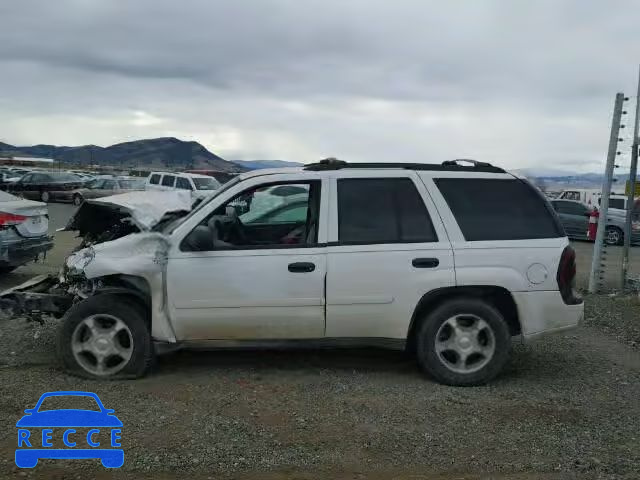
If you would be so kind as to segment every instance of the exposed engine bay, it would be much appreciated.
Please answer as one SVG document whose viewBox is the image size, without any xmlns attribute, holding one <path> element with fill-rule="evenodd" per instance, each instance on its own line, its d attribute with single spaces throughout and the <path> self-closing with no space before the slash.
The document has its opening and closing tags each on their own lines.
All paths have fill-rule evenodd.
<svg viewBox="0 0 640 480">
<path fill-rule="evenodd" d="M 140 296 L 145 302 L 149 302 L 151 285 L 161 272 L 168 243 L 165 235 L 161 233 L 162 227 L 187 215 L 194 206 L 188 191 L 141 191 L 88 200 L 83 203 L 62 230 L 78 232 L 81 242 L 69 257 L 57 275 L 43 275 L 35 277 L 20 285 L 0 293 L 0 310 L 5 314 L 22 316 L 41 322 L 45 316 L 61 317 L 74 304 L 92 295 L 124 290 L 128 294 Z M 127 271 L 135 271 L 136 275 L 128 275 Z M 96 251 L 101 254 L 96 258 Z"/>
</svg>

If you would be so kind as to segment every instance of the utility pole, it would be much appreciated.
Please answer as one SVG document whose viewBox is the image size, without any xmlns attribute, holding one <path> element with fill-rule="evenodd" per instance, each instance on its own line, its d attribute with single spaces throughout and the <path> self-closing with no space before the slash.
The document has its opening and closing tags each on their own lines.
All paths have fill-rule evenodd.
<svg viewBox="0 0 640 480">
<path fill-rule="evenodd" d="M 616 156 L 618 142 L 622 140 L 619 135 L 623 103 L 626 99 L 623 93 L 617 93 L 615 99 L 610 136 L 605 173 L 605 177 L 601 194 L 601 205 L 597 231 L 595 242 L 588 288 L 590 293 L 595 293 L 597 289 L 598 278 L 600 271 L 600 266 L 602 255 L 602 250 L 608 212 L 610 195 Z"/>
<path fill-rule="evenodd" d="M 631 158 L 629 180 L 628 179 L 629 190 L 627 193 L 627 204 L 624 233 L 624 238 L 623 257 L 621 275 L 621 288 L 624 292 L 626 286 L 627 280 L 629 261 L 629 253 L 632 234 L 632 222 L 637 172 L 637 164 L 639 148 L 638 140 L 640 124 L 640 68 L 639 66 L 637 97 L 636 95 L 636 103 L 634 127 L 631 151 Z"/>
</svg>

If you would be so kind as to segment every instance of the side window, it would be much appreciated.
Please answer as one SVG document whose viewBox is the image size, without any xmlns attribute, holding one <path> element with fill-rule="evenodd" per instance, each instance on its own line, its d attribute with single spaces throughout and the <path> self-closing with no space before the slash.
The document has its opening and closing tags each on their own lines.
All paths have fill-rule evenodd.
<svg viewBox="0 0 640 480">
<path fill-rule="evenodd" d="M 338 235 L 340 243 L 355 244 L 397 243 L 410 242 L 436 242 L 437 238 L 426 207 L 412 180 L 408 178 L 359 178 L 355 179 L 338 179 Z"/>
<path fill-rule="evenodd" d="M 31 183 L 33 180 L 33 174 L 27 174 L 22 177 L 20 181 L 22 182 L 20 183 Z"/>
<path fill-rule="evenodd" d="M 190 183 L 188 179 L 183 177 L 177 177 L 176 180 L 176 188 L 180 189 L 191 190 L 192 190 L 191 184 Z"/>
<path fill-rule="evenodd" d="M 112 180 L 105 180 L 101 188 L 106 189 L 115 189 L 116 187 L 116 182 Z"/>
<path fill-rule="evenodd" d="M 44 183 L 45 182 L 50 182 L 51 178 L 47 175 L 43 174 L 33 174 L 32 177 L 31 182 L 39 183 L 40 182 Z"/>
<path fill-rule="evenodd" d="M 529 183 L 518 179 L 439 178 L 434 180 L 451 210 L 464 236 L 467 241 L 536 239 L 541 238 L 555 238 L 564 236 L 562 228 L 549 210 L 547 202 Z"/>
<path fill-rule="evenodd" d="M 164 186 L 172 187 L 174 186 L 175 178 L 173 175 L 164 175 L 162 179 L 162 181 L 161 185 Z"/>
<path fill-rule="evenodd" d="M 156 185 L 159 184 L 160 179 L 161 175 L 159 174 L 152 174 L 148 183 Z"/>
<path fill-rule="evenodd" d="M 206 251 L 224 249 L 247 249 L 289 246 L 296 247 L 317 244 L 321 186 L 321 181 L 310 181 L 302 183 L 278 184 L 299 187 L 290 190 L 288 195 L 273 195 L 273 184 L 254 187 L 237 195 L 218 208 L 187 235 L 180 246 L 183 251 Z"/>
<path fill-rule="evenodd" d="M 621 209 L 625 209 L 625 199 L 619 198 L 610 198 L 609 203 L 609 208 Z"/>
</svg>

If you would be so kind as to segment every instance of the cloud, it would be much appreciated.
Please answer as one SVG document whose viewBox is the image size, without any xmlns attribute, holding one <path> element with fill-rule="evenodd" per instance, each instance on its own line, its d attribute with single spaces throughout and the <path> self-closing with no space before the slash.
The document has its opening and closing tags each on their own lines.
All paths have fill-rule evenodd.
<svg viewBox="0 0 640 480">
<path fill-rule="evenodd" d="M 603 3 L 571 1 L 508 2 L 488 0 L 479 2 L 406 0 L 285 0 L 160 2 L 148 0 L 60 0 L 56 2 L 27 0 L 0 4 L 0 58 L 0 140 L 10 143 L 108 144 L 131 139 L 174 134 L 199 141 L 217 153 L 230 158 L 276 158 L 308 161 L 327 155 L 358 161 L 435 161 L 455 157 L 480 158 L 509 167 L 536 166 L 571 167 L 582 171 L 600 169 L 604 161 L 613 96 L 621 89 L 633 94 L 636 72 L 634 55 L 640 50 L 636 22 L 640 7 L 633 0 Z"/>
</svg>

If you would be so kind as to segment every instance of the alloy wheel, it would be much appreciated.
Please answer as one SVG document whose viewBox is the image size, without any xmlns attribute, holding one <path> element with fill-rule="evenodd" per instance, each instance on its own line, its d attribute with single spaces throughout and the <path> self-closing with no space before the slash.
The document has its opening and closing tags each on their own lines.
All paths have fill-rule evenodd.
<svg viewBox="0 0 640 480">
<path fill-rule="evenodd" d="M 83 319 L 74 330 L 71 341 L 71 348 L 76 362 L 86 371 L 98 376 L 106 376 L 115 374 L 124 368 L 131 358 L 133 351 L 133 338 L 129 327 L 121 320 L 114 316 L 106 314 L 96 314 Z"/>
<path fill-rule="evenodd" d="M 454 372 L 466 374 L 478 371 L 488 364 L 494 356 L 496 345 L 494 332 L 486 321 L 474 314 L 460 314 L 445 320 L 439 328 L 435 338 L 435 350 L 440 361 L 445 367 Z"/>
</svg>

